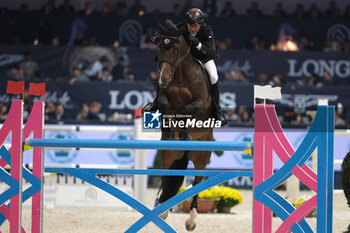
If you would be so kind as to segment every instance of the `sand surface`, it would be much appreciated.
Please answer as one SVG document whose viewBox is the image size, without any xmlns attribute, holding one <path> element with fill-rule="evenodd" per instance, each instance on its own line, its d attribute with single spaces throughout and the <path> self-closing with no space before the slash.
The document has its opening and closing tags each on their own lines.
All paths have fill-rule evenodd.
<svg viewBox="0 0 350 233">
<path fill-rule="evenodd" d="M 109 208 L 75 208 L 57 207 L 50 209 L 44 208 L 43 233 L 115 233 L 124 232 L 134 223 L 143 216 L 135 211 L 131 211 Z M 232 208 L 230 214 L 199 214 L 197 218 L 197 226 L 194 232 L 236 232 L 245 233 L 252 232 L 252 192 L 249 190 L 241 190 L 244 197 L 243 204 Z M 350 208 L 347 207 L 345 198 L 342 192 L 337 191 L 334 196 L 333 232 L 340 233 L 346 231 L 350 222 Z M 185 222 L 189 214 L 179 213 L 170 213 L 166 221 L 172 227 L 178 232 L 187 232 L 185 228 Z M 30 207 L 23 207 L 23 223 L 26 229 L 30 231 L 30 220 L 29 215 L 30 211 Z M 148 189 L 146 206 L 152 207 L 156 190 Z M 139 232 L 162 232 L 156 225 L 150 223 Z M 273 218 L 273 231 L 275 231 L 281 223 L 280 218 Z M 307 218 L 308 222 L 315 232 L 316 226 L 316 218 Z M 5 222 L 1 228 L 3 233 L 9 233 L 8 222 Z M 304 193 L 307 195 L 311 193 Z"/>
</svg>

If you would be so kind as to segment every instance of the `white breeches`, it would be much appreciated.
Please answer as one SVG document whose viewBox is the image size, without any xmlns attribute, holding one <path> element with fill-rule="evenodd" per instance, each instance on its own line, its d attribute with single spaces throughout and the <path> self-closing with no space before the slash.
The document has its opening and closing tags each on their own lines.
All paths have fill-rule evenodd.
<svg viewBox="0 0 350 233">
<path fill-rule="evenodd" d="M 214 61 L 215 60 L 210 60 L 204 64 L 204 66 L 208 71 L 210 76 L 210 80 L 212 85 L 216 83 L 218 80 L 218 75 L 216 65 Z"/>
</svg>

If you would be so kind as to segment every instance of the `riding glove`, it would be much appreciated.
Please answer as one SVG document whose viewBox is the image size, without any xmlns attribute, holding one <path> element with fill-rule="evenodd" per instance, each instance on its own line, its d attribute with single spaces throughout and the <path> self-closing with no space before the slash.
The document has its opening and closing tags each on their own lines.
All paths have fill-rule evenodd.
<svg viewBox="0 0 350 233">
<path fill-rule="evenodd" d="M 189 36 L 190 42 L 191 40 L 192 45 L 196 46 L 194 47 L 198 46 L 199 42 L 199 41 L 194 35 L 190 34 Z"/>
</svg>

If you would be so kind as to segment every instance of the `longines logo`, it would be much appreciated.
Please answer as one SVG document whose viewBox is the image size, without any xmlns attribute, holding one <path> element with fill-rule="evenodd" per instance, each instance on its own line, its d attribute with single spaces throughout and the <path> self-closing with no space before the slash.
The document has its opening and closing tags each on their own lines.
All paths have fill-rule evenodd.
<svg viewBox="0 0 350 233">
<path fill-rule="evenodd" d="M 327 34 L 327 38 L 339 40 L 339 41 L 343 42 L 346 40 L 350 40 L 350 31 L 348 27 L 342 24 L 334 24 L 328 29 Z"/>
<path fill-rule="evenodd" d="M 297 94 L 283 94 L 281 100 L 276 100 L 274 101 L 289 106 L 289 107 L 300 108 L 305 108 L 315 106 L 319 105 L 318 104 L 319 99 L 326 99 L 330 102 L 336 101 L 339 97 L 336 95 L 315 95 Z"/>
<path fill-rule="evenodd" d="M 134 20 L 128 20 L 124 22 L 123 23 L 120 27 L 119 32 L 119 40 L 121 44 L 126 44 L 135 46 L 139 46 L 141 38 L 142 32 L 142 26 L 138 21 Z"/>
<path fill-rule="evenodd" d="M 109 109 L 113 109 L 120 110 L 126 109 L 133 110 L 144 106 L 148 103 L 153 101 L 154 100 L 154 96 L 152 92 L 151 91 L 147 91 L 131 90 L 125 93 L 121 93 L 121 91 L 117 90 L 111 90 L 110 92 L 109 90 L 110 100 Z M 235 107 L 236 105 L 236 93 L 232 92 L 221 92 L 220 104 L 222 108 L 231 107 Z"/>
<path fill-rule="evenodd" d="M 287 61 L 289 66 L 289 70 L 287 75 L 290 77 L 305 77 L 303 76 L 310 77 L 314 73 L 318 74 L 319 76 L 323 76 L 324 72 L 327 71 L 333 76 L 336 76 L 341 78 L 345 78 L 350 76 L 350 60 L 338 60 L 312 59 L 308 59 L 302 62 L 295 59 L 288 59 Z"/>
</svg>

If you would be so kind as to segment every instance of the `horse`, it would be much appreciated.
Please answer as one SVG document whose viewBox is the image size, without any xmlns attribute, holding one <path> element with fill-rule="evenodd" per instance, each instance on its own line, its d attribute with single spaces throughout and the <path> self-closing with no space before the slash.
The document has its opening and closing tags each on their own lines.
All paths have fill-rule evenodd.
<svg viewBox="0 0 350 233">
<path fill-rule="evenodd" d="M 213 113 L 212 98 L 210 94 L 208 74 L 196 59 L 190 54 L 190 45 L 187 44 L 184 38 L 179 32 L 176 26 L 170 20 L 166 20 L 166 27 L 159 25 L 161 32 L 157 42 L 158 54 L 159 77 L 158 82 L 159 87 L 156 104 L 162 114 L 165 125 L 174 121 L 170 118 L 179 116 L 176 120 L 185 122 L 190 118 L 185 118 L 190 116 L 194 119 L 203 121 L 208 120 L 214 120 Z M 204 170 L 209 162 L 211 151 L 180 151 L 160 150 L 162 169 L 186 169 L 190 160 L 192 161 L 196 170 Z M 209 141 L 213 141 L 213 128 L 209 126 L 208 128 L 188 127 L 171 124 L 170 128 L 162 125 L 162 136 L 161 140 L 186 140 Z M 176 195 L 184 179 L 184 176 L 163 176 L 160 191 L 159 204 L 167 200 Z M 195 218 L 197 214 L 198 205 L 197 201 L 198 195 L 194 195 L 191 205 L 190 217 L 185 224 L 187 231 L 192 231 L 196 227 Z M 196 175 L 193 185 L 200 183 L 204 177 Z M 168 210 L 160 215 L 164 219 L 168 216 Z"/>
</svg>

